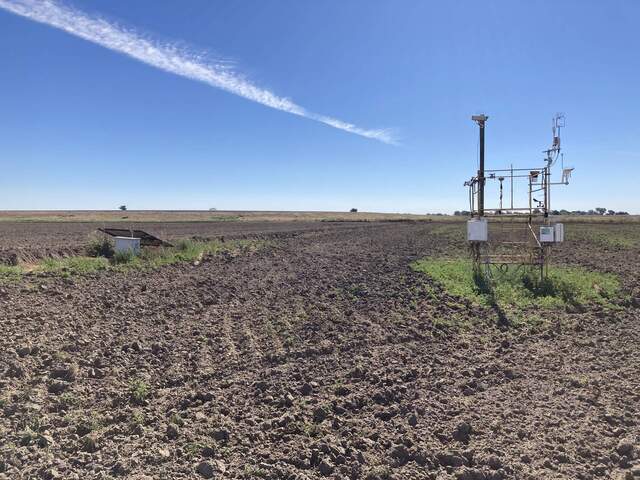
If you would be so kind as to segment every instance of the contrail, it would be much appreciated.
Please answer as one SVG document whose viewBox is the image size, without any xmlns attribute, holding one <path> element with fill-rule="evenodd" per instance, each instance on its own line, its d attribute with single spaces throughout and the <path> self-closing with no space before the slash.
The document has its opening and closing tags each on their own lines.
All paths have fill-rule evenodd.
<svg viewBox="0 0 640 480">
<path fill-rule="evenodd" d="M 255 85 L 223 63 L 212 63 L 199 56 L 179 48 L 175 44 L 165 43 L 142 37 L 139 33 L 99 18 L 93 18 L 76 9 L 48 0 L 0 0 L 0 7 L 13 13 L 56 28 L 104 47 L 121 53 L 165 71 L 207 84 L 272 108 L 317 121 L 338 129 L 386 143 L 397 144 L 390 130 L 386 129 L 364 129 L 338 119 L 308 111 L 287 98 L 277 96 L 268 90 Z"/>
</svg>

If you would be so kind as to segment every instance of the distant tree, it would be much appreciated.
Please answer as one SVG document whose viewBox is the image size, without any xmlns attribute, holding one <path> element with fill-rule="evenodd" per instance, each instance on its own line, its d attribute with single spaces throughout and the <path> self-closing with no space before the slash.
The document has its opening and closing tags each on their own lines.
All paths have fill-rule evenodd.
<svg viewBox="0 0 640 480">
<path fill-rule="evenodd" d="M 127 209 L 127 206 L 125 205 L 121 205 L 119 208 L 119 210 L 124 211 L 128 210 Z"/>
<path fill-rule="evenodd" d="M 614 215 L 629 215 L 629 213 L 625 211 L 619 211 L 614 213 L 616 214 Z"/>
<path fill-rule="evenodd" d="M 461 212 L 459 211 L 454 211 L 454 216 L 460 216 L 461 214 Z"/>
<path fill-rule="evenodd" d="M 213 207 L 208 209 L 210 210 L 208 211 L 217 211 L 217 208 Z"/>
<path fill-rule="evenodd" d="M 556 210 L 552 210 L 551 213 L 551 215 L 561 215 L 560 211 Z"/>
<path fill-rule="evenodd" d="M 615 215 L 615 211 L 613 210 L 608 210 L 606 214 L 607 215 Z"/>
<path fill-rule="evenodd" d="M 605 214 L 607 211 L 607 209 L 602 207 L 598 207 L 594 210 L 600 215 L 605 215 Z"/>
<path fill-rule="evenodd" d="M 463 216 L 470 216 L 470 211 L 464 211 L 464 210 L 460 212 L 460 215 Z"/>
<path fill-rule="evenodd" d="M 357 213 L 358 211 L 358 209 L 357 208 L 353 208 L 349 211 L 352 213 Z"/>
</svg>

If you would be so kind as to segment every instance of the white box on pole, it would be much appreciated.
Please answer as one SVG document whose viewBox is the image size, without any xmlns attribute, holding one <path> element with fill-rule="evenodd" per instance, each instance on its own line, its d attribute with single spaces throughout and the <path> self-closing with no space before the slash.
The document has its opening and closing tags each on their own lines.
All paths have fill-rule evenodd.
<svg viewBox="0 0 640 480">
<path fill-rule="evenodd" d="M 564 241 L 564 225 L 561 223 L 558 223 L 554 224 L 554 232 L 555 236 L 554 240 L 557 244 Z"/>
<path fill-rule="evenodd" d="M 485 242 L 488 241 L 488 224 L 487 219 L 483 218 L 475 218 L 467 221 L 467 241 Z"/>
<path fill-rule="evenodd" d="M 554 241 L 554 227 L 552 226 L 541 226 L 540 229 L 540 239 L 539 239 L 541 243 L 553 243 Z"/>
</svg>

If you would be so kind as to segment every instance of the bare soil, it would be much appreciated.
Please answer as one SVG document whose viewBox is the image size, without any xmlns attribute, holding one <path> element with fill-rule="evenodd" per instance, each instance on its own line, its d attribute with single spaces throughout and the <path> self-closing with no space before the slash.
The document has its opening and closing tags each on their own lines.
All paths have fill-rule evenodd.
<svg viewBox="0 0 640 480">
<path fill-rule="evenodd" d="M 462 226 L 421 223 L 296 223 L 296 228 L 253 225 L 254 230 L 234 231 L 233 235 L 273 235 L 271 246 L 248 255 L 207 257 L 199 265 L 181 264 L 150 272 L 109 273 L 69 278 L 31 276 L 0 286 L 0 478 L 307 479 L 630 479 L 640 477 L 639 449 L 640 363 L 640 248 L 603 247 L 583 238 L 568 242 L 559 250 L 558 261 L 619 273 L 629 297 L 614 311 L 591 306 L 580 311 L 525 312 L 523 325 L 500 323 L 497 312 L 461 301 L 410 268 L 410 262 L 426 255 L 450 255 L 463 253 Z M 19 239 L 36 238 L 43 249 L 65 248 L 70 236 L 79 246 L 90 225 L 59 224 L 64 233 L 58 234 L 47 224 L 25 224 L 24 230 L 0 230 L 5 251 L 25 247 Z M 227 224 L 165 225 L 167 237 L 232 235 Z M 543 325 L 528 326 L 527 316 L 542 317 Z"/>
<path fill-rule="evenodd" d="M 249 221 L 245 222 L 227 221 L 192 222 L 184 221 L 162 222 L 75 222 L 47 221 L 27 222 L 0 220 L 0 260 L 9 263 L 19 260 L 30 261 L 41 258 L 66 256 L 82 254 L 92 238 L 99 234 L 97 228 L 113 226 L 120 228 L 140 229 L 168 241 L 189 237 L 238 239 L 239 238 L 274 238 L 292 236 L 305 231 L 320 231 L 332 228 L 359 225 L 361 222 L 337 222 L 341 225 L 332 226 L 333 222 L 313 221 Z"/>
</svg>

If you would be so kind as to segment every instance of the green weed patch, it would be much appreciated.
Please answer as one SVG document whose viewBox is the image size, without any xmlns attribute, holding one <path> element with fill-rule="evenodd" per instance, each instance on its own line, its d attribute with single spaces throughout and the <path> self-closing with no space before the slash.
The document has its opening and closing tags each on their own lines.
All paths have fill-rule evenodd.
<svg viewBox="0 0 640 480">
<path fill-rule="evenodd" d="M 42 260 L 39 264 L 36 265 L 32 271 L 37 272 L 41 272 L 72 275 L 93 273 L 98 271 L 105 270 L 109 267 L 109 259 L 102 257 L 93 257 L 77 256 L 57 259 L 51 258 Z"/>
<path fill-rule="evenodd" d="M 450 294 L 470 300 L 479 305 L 522 308 L 533 307 L 552 309 L 593 304 L 611 306 L 613 300 L 619 296 L 620 283 L 616 275 L 590 271 L 575 267 L 549 267 L 548 277 L 541 281 L 536 273 L 521 269 L 511 268 L 503 272 L 496 270 L 490 276 L 474 272 L 470 261 L 466 259 L 448 259 L 426 258 L 413 263 L 412 268 L 427 275 L 437 282 Z"/>
</svg>

